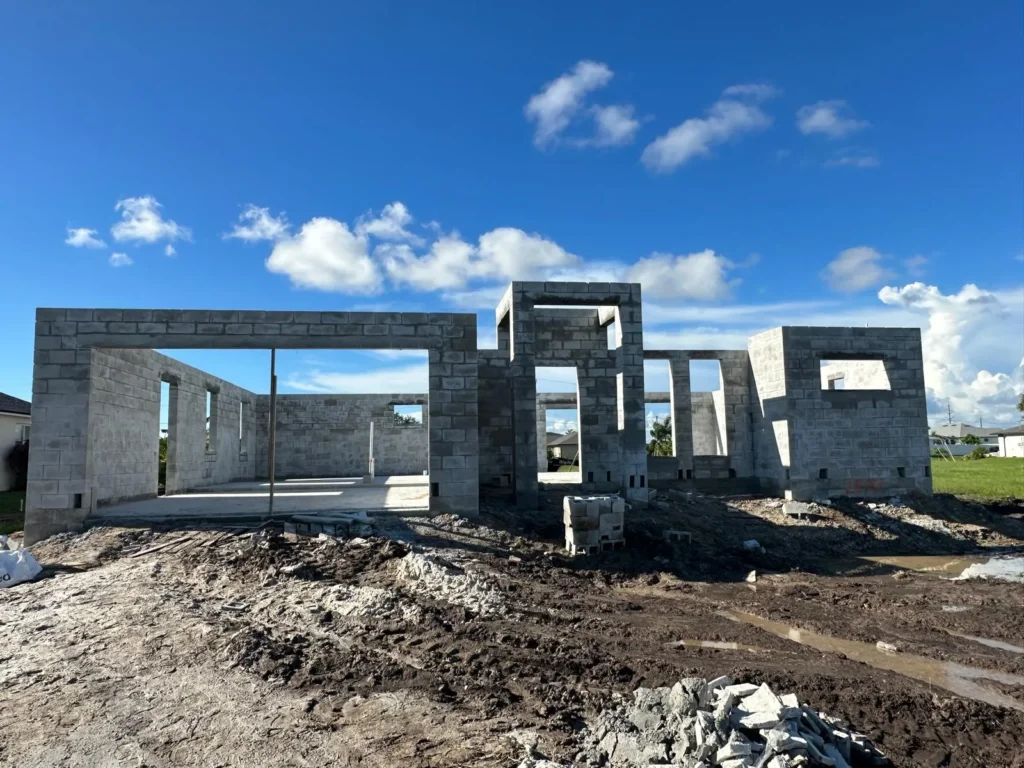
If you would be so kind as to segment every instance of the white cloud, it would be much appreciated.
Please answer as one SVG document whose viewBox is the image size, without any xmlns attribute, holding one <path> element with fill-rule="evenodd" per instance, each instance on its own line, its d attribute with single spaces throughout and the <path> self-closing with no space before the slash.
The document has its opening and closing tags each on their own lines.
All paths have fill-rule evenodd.
<svg viewBox="0 0 1024 768">
<path fill-rule="evenodd" d="M 811 105 L 807 105 L 800 108 L 797 113 L 797 127 L 805 135 L 820 133 L 834 139 L 843 137 L 865 128 L 871 124 L 866 121 L 859 120 L 843 115 L 849 110 L 845 100 L 824 100 Z"/>
<path fill-rule="evenodd" d="M 762 321 L 769 322 L 766 318 L 787 318 L 801 317 L 807 312 L 830 309 L 837 306 L 837 302 L 829 300 L 815 300 L 793 301 L 759 304 L 732 304 L 716 306 L 676 304 L 667 305 L 648 301 L 645 293 L 643 316 L 645 327 L 655 325 L 671 323 L 713 323 L 727 325 L 747 325 Z M 808 324 L 801 319 L 800 324 Z"/>
<path fill-rule="evenodd" d="M 133 260 L 125 253 L 112 253 L 109 258 L 109 263 L 113 268 L 129 266 L 133 265 Z"/>
<path fill-rule="evenodd" d="M 177 252 L 173 245 L 169 243 L 165 246 L 164 252 L 166 257 L 174 257 Z"/>
<path fill-rule="evenodd" d="M 821 275 L 832 290 L 845 293 L 853 293 L 873 287 L 894 276 L 893 272 L 880 264 L 886 257 L 873 248 L 866 246 L 859 246 L 844 250 L 828 265 Z"/>
<path fill-rule="evenodd" d="M 275 241 L 287 236 L 289 232 L 289 224 L 284 212 L 277 217 L 272 216 L 268 208 L 248 204 L 239 217 L 239 222 L 234 225 L 232 231 L 223 235 L 224 239 L 239 239 L 246 242 Z"/>
<path fill-rule="evenodd" d="M 635 140 L 637 130 L 640 126 L 640 121 L 634 117 L 634 107 L 630 105 L 593 106 L 590 111 L 595 123 L 595 135 L 591 138 L 575 142 L 580 146 L 608 147 L 629 144 Z"/>
<path fill-rule="evenodd" d="M 562 434 L 566 434 L 571 431 L 578 432 L 578 427 L 576 419 L 562 419 L 548 418 L 546 426 L 547 431 Z"/>
<path fill-rule="evenodd" d="M 479 250 L 481 258 L 490 265 L 489 270 L 504 278 L 511 280 L 527 279 L 543 269 L 553 269 L 567 267 L 581 262 L 579 257 L 568 252 L 556 243 L 536 234 L 529 234 L 520 229 L 507 227 L 502 227 L 487 232 L 479 238 Z"/>
<path fill-rule="evenodd" d="M 581 109 L 587 94 L 606 85 L 613 76 L 612 70 L 603 63 L 585 60 L 580 60 L 571 71 L 546 84 L 540 92 L 531 97 L 524 109 L 527 118 L 536 123 L 534 144 L 541 149 L 555 143 L 574 117 Z"/>
<path fill-rule="evenodd" d="M 779 96 L 782 91 L 778 88 L 769 84 L 759 83 L 751 84 L 739 84 L 727 87 L 723 92 L 723 96 L 745 99 L 749 99 L 760 102 Z"/>
<path fill-rule="evenodd" d="M 369 258 L 367 238 L 353 234 L 346 224 L 330 218 L 321 217 L 312 219 L 304 224 L 297 234 L 284 237 L 278 240 L 266 262 L 268 271 L 287 275 L 296 287 L 357 294 L 378 292 L 383 285 L 379 267 Z"/>
<path fill-rule="evenodd" d="M 427 254 L 419 257 L 408 244 L 385 244 L 377 247 L 374 253 L 393 282 L 397 284 L 405 283 L 419 290 L 455 289 L 464 286 L 476 273 L 475 248 L 461 239 L 457 231 L 442 236 L 432 244 Z"/>
<path fill-rule="evenodd" d="M 750 132 L 766 129 L 773 121 L 756 103 L 774 94 L 769 86 L 747 85 L 728 87 L 722 97 L 708 109 L 706 117 L 688 119 L 648 145 L 643 152 L 641 160 L 649 170 L 657 172 L 671 172 L 696 157 L 708 155 L 713 147 Z"/>
<path fill-rule="evenodd" d="M 390 393 L 413 394 L 428 392 L 428 364 L 424 364 L 356 371 L 336 372 L 324 371 L 317 369 L 291 374 L 284 379 L 283 386 L 289 389 L 305 392 L 340 394 L 386 394 Z"/>
<path fill-rule="evenodd" d="M 935 286 L 916 282 L 901 287 L 885 286 L 877 295 L 884 304 L 900 307 L 927 317 L 923 337 L 924 369 L 930 412 L 940 418 L 951 406 L 955 420 L 973 422 L 980 416 L 989 425 L 1009 425 L 1017 421 L 1016 403 L 1024 386 L 1024 290 L 1001 293 L 984 290 L 972 284 L 965 285 L 957 293 L 945 295 Z M 988 366 L 1004 367 L 1013 373 L 990 372 Z"/>
<path fill-rule="evenodd" d="M 880 166 L 881 162 L 878 156 L 874 151 L 851 147 L 842 149 L 834 153 L 830 158 L 825 161 L 824 166 L 829 167 L 874 168 Z"/>
<path fill-rule="evenodd" d="M 522 280 L 542 276 L 545 272 L 579 263 L 580 259 L 551 240 L 513 228 L 497 228 L 481 235 L 476 246 L 466 242 L 455 232 L 443 236 L 434 242 L 426 254 L 418 256 L 409 245 L 384 244 L 374 251 L 392 281 L 398 284 L 407 284 L 419 290 L 458 289 L 473 280 Z"/>
<path fill-rule="evenodd" d="M 97 231 L 92 229 L 84 228 L 74 228 L 68 227 L 65 243 L 73 247 L 82 247 L 96 249 L 106 248 L 107 246 L 105 242 L 97 237 Z"/>
<path fill-rule="evenodd" d="M 903 261 L 907 274 L 913 277 L 921 277 L 926 272 L 925 268 L 929 262 L 928 257 L 921 255 L 915 255 Z"/>
<path fill-rule="evenodd" d="M 387 205 L 383 208 L 379 217 L 374 218 L 371 212 L 359 219 L 355 228 L 356 233 L 361 236 L 373 236 L 379 239 L 394 241 L 405 241 L 418 245 L 423 245 L 423 239 L 405 229 L 414 220 L 406 207 L 400 200 Z"/>
<path fill-rule="evenodd" d="M 160 212 L 162 205 L 152 196 L 124 198 L 116 203 L 115 210 L 121 212 L 122 220 L 110 229 L 115 240 L 119 242 L 123 241 L 153 243 L 162 240 L 173 241 L 179 239 L 190 241 L 192 236 L 189 228 L 180 225 L 175 221 L 163 218 Z"/>
<path fill-rule="evenodd" d="M 727 273 L 735 266 L 731 261 L 709 249 L 700 252 L 684 255 L 655 253 L 648 257 L 638 260 L 629 271 L 629 281 L 642 283 L 643 296 L 658 298 L 686 298 L 702 300 L 715 300 L 728 298 L 734 286 L 739 283 L 739 279 L 727 280 Z"/>
</svg>

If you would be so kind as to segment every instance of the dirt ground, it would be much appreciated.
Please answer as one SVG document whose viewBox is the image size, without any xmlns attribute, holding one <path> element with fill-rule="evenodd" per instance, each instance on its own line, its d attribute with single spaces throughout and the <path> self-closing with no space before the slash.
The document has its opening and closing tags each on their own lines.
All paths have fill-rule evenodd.
<svg viewBox="0 0 1024 768">
<path fill-rule="evenodd" d="M 21 766 L 516 766 L 525 755 L 521 743 L 536 736 L 539 754 L 572 765 L 580 730 L 613 696 L 643 686 L 670 685 L 681 677 L 729 675 L 734 681 L 764 682 L 867 733 L 896 766 L 1024 767 L 1024 585 L 1006 582 L 950 580 L 974 554 L 1024 547 L 1024 508 L 1011 504 L 988 508 L 941 497 L 874 506 L 838 500 L 801 519 L 787 518 L 776 499 L 669 493 L 648 509 L 629 512 L 625 551 L 569 560 L 561 549 L 560 497 L 553 490 L 538 514 L 526 517 L 498 501 L 485 505 L 483 518 L 378 518 L 371 534 L 325 540 L 282 537 L 280 528 L 187 530 L 94 528 L 79 536 L 61 535 L 31 548 L 46 570 L 39 580 L 0 591 L 0 763 Z M 958 695 L 945 686 L 858 661 L 857 651 L 822 651 L 736 619 L 736 610 L 837 639 L 896 645 L 895 664 L 963 671 L 959 665 L 996 672 L 997 680 L 974 680 L 980 698 L 1001 694 L 1005 707 Z M 673 546 L 661 537 L 665 529 L 688 530 L 693 543 Z M 997 648 L 963 636 L 1004 642 L 1018 649 Z M 894 562 L 890 556 L 943 556 Z"/>
</svg>

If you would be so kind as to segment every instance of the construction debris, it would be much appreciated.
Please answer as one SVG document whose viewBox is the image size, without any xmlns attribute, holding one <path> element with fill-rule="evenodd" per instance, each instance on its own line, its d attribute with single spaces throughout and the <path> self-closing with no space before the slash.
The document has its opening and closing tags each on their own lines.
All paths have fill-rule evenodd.
<svg viewBox="0 0 1024 768">
<path fill-rule="evenodd" d="M 23 582 L 30 581 L 36 578 L 42 569 L 31 553 L 24 549 L 8 550 L 0 550 L 0 588 L 10 587 Z"/>
<path fill-rule="evenodd" d="M 685 678 L 670 688 L 635 689 L 632 702 L 622 698 L 604 711 L 582 731 L 582 748 L 573 763 L 614 768 L 649 768 L 659 765 L 678 765 L 690 768 L 747 768 L 789 768 L 806 767 L 848 768 L 855 759 L 858 765 L 889 765 L 889 761 L 874 746 L 867 737 L 851 730 L 844 722 L 800 705 L 795 693 L 778 696 L 765 684 L 732 684 L 726 675 L 713 679 Z M 557 764 L 530 756 L 518 768 L 560 768 Z"/>
<path fill-rule="evenodd" d="M 572 555 L 583 554 L 596 554 L 603 550 L 618 548 L 624 545 L 624 523 L 625 501 L 617 496 L 566 496 L 563 500 L 563 521 L 565 525 L 566 550 Z"/>
<path fill-rule="evenodd" d="M 458 605 L 480 616 L 489 617 L 504 613 L 505 602 L 500 592 L 480 574 L 461 569 L 437 555 L 411 552 L 399 561 L 399 575 L 411 591 L 440 601 Z"/>
</svg>

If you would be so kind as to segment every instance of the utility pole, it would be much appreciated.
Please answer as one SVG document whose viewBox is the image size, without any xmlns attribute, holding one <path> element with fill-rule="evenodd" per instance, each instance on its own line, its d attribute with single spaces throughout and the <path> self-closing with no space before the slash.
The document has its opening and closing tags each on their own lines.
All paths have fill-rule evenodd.
<svg viewBox="0 0 1024 768">
<path fill-rule="evenodd" d="M 947 401 L 948 421 L 948 425 L 951 426 L 952 424 L 952 420 L 951 401 Z"/>
</svg>

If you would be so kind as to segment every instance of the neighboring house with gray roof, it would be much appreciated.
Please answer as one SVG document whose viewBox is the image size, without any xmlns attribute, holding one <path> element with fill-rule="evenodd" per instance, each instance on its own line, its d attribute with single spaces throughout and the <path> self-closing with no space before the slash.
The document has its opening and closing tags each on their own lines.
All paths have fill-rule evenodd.
<svg viewBox="0 0 1024 768">
<path fill-rule="evenodd" d="M 6 457 L 9 451 L 15 444 L 28 440 L 31 426 L 31 403 L 0 392 L 0 492 L 10 490 L 14 480 L 6 465 Z"/>
</svg>

